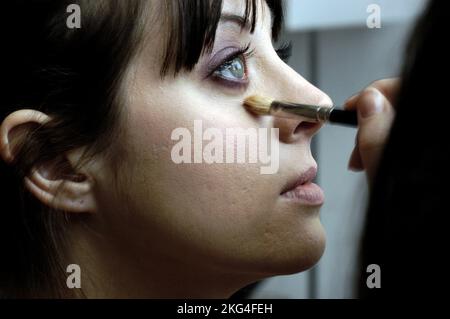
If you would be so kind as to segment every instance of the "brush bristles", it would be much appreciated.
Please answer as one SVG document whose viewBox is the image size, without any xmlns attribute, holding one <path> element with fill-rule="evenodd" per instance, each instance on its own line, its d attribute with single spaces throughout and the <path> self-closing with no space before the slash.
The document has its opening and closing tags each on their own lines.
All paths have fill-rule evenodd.
<svg viewBox="0 0 450 319">
<path fill-rule="evenodd" d="M 270 113 L 271 104 L 275 100 L 255 95 L 248 98 L 244 101 L 244 106 L 250 111 L 256 114 L 262 115 L 266 115 Z"/>
</svg>

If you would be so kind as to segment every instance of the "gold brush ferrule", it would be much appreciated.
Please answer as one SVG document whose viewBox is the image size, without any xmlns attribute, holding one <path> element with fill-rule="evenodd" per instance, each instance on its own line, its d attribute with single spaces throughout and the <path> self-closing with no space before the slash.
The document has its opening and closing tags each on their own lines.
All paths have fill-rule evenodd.
<svg viewBox="0 0 450 319">
<path fill-rule="evenodd" d="M 282 102 L 274 101 L 271 105 L 270 113 L 275 116 L 286 118 L 296 118 L 300 117 L 308 121 L 319 122 L 324 122 L 328 121 L 333 108 L 320 106 L 303 104 L 291 103 L 286 103 Z"/>
</svg>

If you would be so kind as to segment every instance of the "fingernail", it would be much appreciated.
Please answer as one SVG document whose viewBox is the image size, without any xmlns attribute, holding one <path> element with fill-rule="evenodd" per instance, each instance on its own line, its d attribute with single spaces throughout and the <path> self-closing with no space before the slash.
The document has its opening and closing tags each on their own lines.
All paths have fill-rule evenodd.
<svg viewBox="0 0 450 319">
<path fill-rule="evenodd" d="M 353 101 L 359 94 L 358 92 L 357 94 L 355 94 L 348 98 L 344 103 L 345 104 L 347 104 Z"/>
<path fill-rule="evenodd" d="M 361 168 L 359 168 L 349 165 L 348 168 L 349 171 L 354 172 L 360 172 L 364 170 Z"/>
<path fill-rule="evenodd" d="M 372 95 L 371 97 L 367 96 L 366 99 L 367 99 L 365 103 L 362 103 L 362 107 L 360 107 L 360 113 L 363 118 L 367 118 L 383 111 L 383 96 L 381 93 L 374 89 L 370 89 L 370 91 Z"/>
</svg>

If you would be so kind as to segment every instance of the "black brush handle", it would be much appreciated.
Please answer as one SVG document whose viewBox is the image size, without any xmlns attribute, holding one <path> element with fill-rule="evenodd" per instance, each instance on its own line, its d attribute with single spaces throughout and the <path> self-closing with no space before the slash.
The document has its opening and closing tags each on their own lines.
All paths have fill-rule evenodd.
<svg viewBox="0 0 450 319">
<path fill-rule="evenodd" d="M 330 114 L 329 117 L 329 121 L 330 123 L 339 124 L 356 127 L 358 123 L 357 111 L 353 110 L 333 109 Z"/>
</svg>

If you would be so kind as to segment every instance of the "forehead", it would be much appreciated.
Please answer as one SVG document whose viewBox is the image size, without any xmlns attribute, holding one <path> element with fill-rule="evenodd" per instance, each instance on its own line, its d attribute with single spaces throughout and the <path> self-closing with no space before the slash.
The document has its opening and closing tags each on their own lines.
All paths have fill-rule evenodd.
<svg viewBox="0 0 450 319">
<path fill-rule="evenodd" d="M 174 16 L 172 10 L 168 10 L 168 0 L 161 0 L 159 1 L 149 1 L 144 19 L 144 39 L 141 53 L 138 58 L 142 58 L 148 65 L 161 67 L 165 65 L 168 55 L 173 66 L 176 60 L 183 58 L 182 65 L 186 66 L 186 56 L 192 55 L 195 50 L 202 49 L 202 43 L 193 43 L 192 36 L 197 40 L 195 33 L 199 26 L 204 26 L 200 21 L 197 26 L 195 22 L 187 21 L 195 17 L 195 10 L 199 9 L 192 8 L 194 16 L 188 14 L 179 19 L 170 19 Z M 254 9 L 252 5 L 253 0 L 223 0 L 222 5 L 222 14 L 229 14 L 242 17 L 247 16 L 251 20 L 253 14 L 246 11 L 255 9 L 256 28 L 259 33 L 266 33 L 271 35 L 272 12 L 265 0 L 254 0 Z M 224 33 L 232 33 L 240 37 L 250 33 L 246 32 L 241 33 L 239 26 L 234 23 L 230 23 L 219 20 L 216 32 L 217 38 L 222 38 Z M 176 7 L 178 2 L 174 1 L 172 6 Z M 195 62 L 199 59 L 196 57 L 191 59 Z M 175 21 L 175 25 L 171 24 Z M 190 34 L 194 31 L 194 35 Z"/>
<path fill-rule="evenodd" d="M 265 0 L 255 0 L 254 2 L 255 6 L 253 8 L 251 0 L 224 0 L 222 8 L 222 14 L 229 14 L 238 16 L 243 17 L 247 14 L 247 18 L 249 19 L 248 23 L 251 24 L 253 10 L 255 10 L 255 14 L 256 24 L 260 27 L 267 24 L 270 29 L 272 21 L 272 13 Z"/>
<path fill-rule="evenodd" d="M 222 11 L 224 12 L 242 15 L 245 13 L 246 7 L 246 1 L 244 0 L 224 0 L 223 3 L 223 9 Z"/>
</svg>

